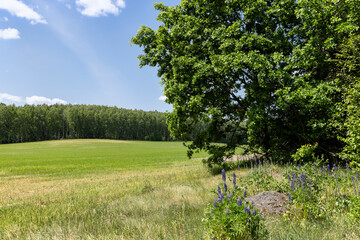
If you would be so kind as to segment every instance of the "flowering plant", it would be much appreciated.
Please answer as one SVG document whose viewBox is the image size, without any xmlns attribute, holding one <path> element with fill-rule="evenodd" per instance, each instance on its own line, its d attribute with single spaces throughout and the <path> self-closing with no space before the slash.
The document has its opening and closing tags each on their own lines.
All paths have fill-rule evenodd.
<svg viewBox="0 0 360 240">
<path fill-rule="evenodd" d="M 255 209 L 253 203 L 249 203 L 245 199 L 247 192 L 241 188 L 236 186 L 236 175 L 233 173 L 232 187 L 229 189 L 226 182 L 225 171 L 222 172 L 223 180 L 223 187 L 218 186 L 218 190 L 213 192 L 217 194 L 214 200 L 213 204 L 209 205 L 206 211 L 205 217 L 203 221 L 208 230 L 207 233 L 210 238 L 219 239 L 266 239 L 268 233 L 264 226 L 263 220 L 264 220 L 260 213 Z"/>
</svg>

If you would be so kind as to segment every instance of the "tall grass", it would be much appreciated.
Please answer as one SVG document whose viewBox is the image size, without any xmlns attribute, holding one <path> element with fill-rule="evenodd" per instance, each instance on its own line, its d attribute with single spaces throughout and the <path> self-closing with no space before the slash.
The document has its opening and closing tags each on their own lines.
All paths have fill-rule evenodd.
<svg viewBox="0 0 360 240">
<path fill-rule="evenodd" d="M 0 146 L 0 163 L 2 171 L 0 177 L 0 239 L 200 239 L 203 231 L 201 221 L 205 207 L 211 196 L 210 190 L 216 182 L 216 177 L 211 176 L 198 160 L 186 160 L 185 148 L 179 143 L 169 143 L 96 141 L 80 140 L 4 145 Z"/>
</svg>

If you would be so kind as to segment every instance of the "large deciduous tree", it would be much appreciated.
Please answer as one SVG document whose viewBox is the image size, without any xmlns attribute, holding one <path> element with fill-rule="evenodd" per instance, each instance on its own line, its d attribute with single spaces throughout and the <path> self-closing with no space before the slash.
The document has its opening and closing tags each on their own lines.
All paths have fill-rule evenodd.
<svg viewBox="0 0 360 240">
<path fill-rule="evenodd" d="M 142 26 L 131 42 L 142 47 L 144 54 L 139 56 L 140 66 L 147 65 L 157 67 L 168 103 L 173 104 L 173 111 L 167 115 L 167 119 L 172 135 L 179 139 L 192 140 L 189 146 L 189 155 L 196 149 L 206 150 L 213 155 L 208 160 L 209 165 L 222 162 L 222 155 L 233 155 L 235 147 L 242 143 L 243 133 L 242 123 L 246 121 L 249 147 L 258 148 L 280 159 L 286 159 L 303 145 L 317 145 L 317 154 L 333 159 L 337 158 L 345 143 L 337 137 L 344 133 L 344 129 L 337 128 L 335 123 L 342 119 L 337 103 L 342 102 L 344 90 L 342 81 L 336 78 L 338 69 L 336 59 L 346 38 L 359 31 L 360 0 L 255 0 L 223 0 L 219 1 L 191 0 L 182 0 L 178 6 L 166 6 L 161 3 L 154 4 L 159 13 L 157 20 L 162 23 L 157 30 Z M 205 123 L 204 127 L 194 135 L 194 129 L 199 122 Z M 219 140 L 226 138 L 226 145 L 216 144 Z"/>
</svg>

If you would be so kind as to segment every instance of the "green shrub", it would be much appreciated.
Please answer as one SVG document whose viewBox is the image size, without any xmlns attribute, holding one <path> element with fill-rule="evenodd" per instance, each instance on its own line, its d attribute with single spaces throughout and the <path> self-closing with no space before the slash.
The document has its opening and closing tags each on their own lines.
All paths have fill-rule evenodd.
<svg viewBox="0 0 360 240">
<path fill-rule="evenodd" d="M 234 172 L 233 185 L 232 190 L 228 190 L 227 183 L 226 185 L 225 171 L 223 171 L 223 190 L 219 185 L 217 192 L 213 192 L 217 194 L 213 204 L 208 206 L 203 221 L 207 229 L 206 235 L 213 239 L 267 239 L 268 234 L 263 222 L 263 218 L 259 212 L 250 203 L 245 200 L 246 194 L 246 190 L 236 187 L 236 177 Z"/>
<path fill-rule="evenodd" d="M 360 196 L 355 196 L 351 198 L 350 199 L 351 203 L 350 206 L 350 210 L 349 215 L 357 220 L 360 220 Z"/>
<path fill-rule="evenodd" d="M 317 143 L 313 145 L 309 144 L 302 145 L 299 149 L 297 149 L 296 153 L 292 155 L 292 157 L 297 163 L 306 162 L 314 162 L 318 161 L 318 159 L 315 155 L 315 151 L 318 145 L 318 143 Z"/>
</svg>

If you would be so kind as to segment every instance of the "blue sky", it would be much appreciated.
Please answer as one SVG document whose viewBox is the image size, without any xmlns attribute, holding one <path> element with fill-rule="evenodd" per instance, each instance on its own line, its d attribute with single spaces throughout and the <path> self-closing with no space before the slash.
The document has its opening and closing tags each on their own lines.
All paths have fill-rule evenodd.
<svg viewBox="0 0 360 240">
<path fill-rule="evenodd" d="M 129 41 L 137 32 L 141 25 L 146 25 L 156 29 L 160 23 L 155 20 L 158 13 L 154 10 L 153 5 L 156 1 L 148 0 L 0 0 L 0 102 L 19 105 L 47 103 L 91 104 L 123 107 L 121 108 L 166 111 L 171 111 L 172 107 L 163 101 L 160 80 L 157 76 L 157 69 L 148 67 L 139 69 L 137 57 L 142 52 L 138 46 L 130 46 Z M 167 5 L 174 5 L 179 4 L 181 0 L 163 1 Z"/>
</svg>

